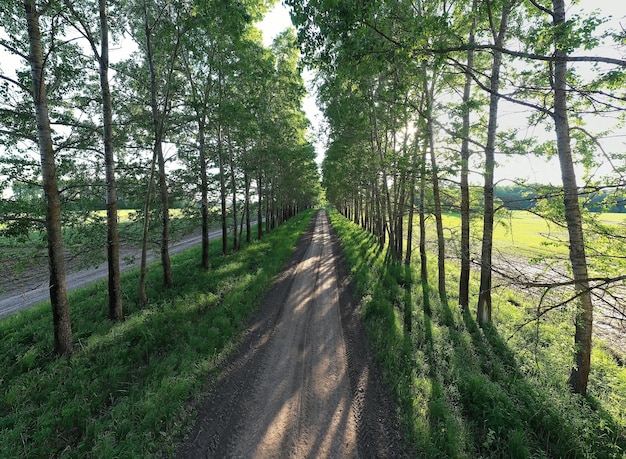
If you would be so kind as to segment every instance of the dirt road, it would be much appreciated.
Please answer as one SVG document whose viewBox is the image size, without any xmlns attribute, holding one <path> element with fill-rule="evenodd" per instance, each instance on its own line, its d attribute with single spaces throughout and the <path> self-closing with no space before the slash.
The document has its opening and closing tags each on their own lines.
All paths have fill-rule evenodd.
<svg viewBox="0 0 626 459">
<path fill-rule="evenodd" d="M 367 457 L 410 457 L 402 441 L 394 407 L 383 386 L 380 372 L 369 350 L 363 329 L 352 301 L 344 265 L 340 262 L 337 238 L 332 234 L 325 212 L 319 211 L 299 243 L 291 264 L 264 300 L 261 310 L 247 331 L 241 345 L 225 365 L 209 397 L 197 406 L 198 416 L 194 429 L 178 450 L 179 458 L 344 458 Z"/>
</svg>

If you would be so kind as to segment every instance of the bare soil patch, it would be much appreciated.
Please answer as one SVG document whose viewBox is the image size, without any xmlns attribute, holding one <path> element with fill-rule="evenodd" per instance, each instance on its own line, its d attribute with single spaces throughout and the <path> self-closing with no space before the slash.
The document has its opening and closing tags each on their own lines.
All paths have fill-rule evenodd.
<svg viewBox="0 0 626 459">
<path fill-rule="evenodd" d="M 528 293 L 534 297 L 538 303 L 542 302 L 544 308 L 550 308 L 550 301 L 558 305 L 565 298 L 570 297 L 574 294 L 573 287 L 568 283 L 572 280 L 563 263 L 551 265 L 545 262 L 531 263 L 521 257 L 500 254 L 494 258 L 494 275 L 501 280 L 503 284 Z M 593 333 L 594 337 L 603 340 L 613 355 L 621 362 L 626 361 L 626 289 L 622 283 L 608 288 L 597 288 L 591 290 L 594 307 L 594 316 Z M 544 288 L 529 288 L 534 282 L 546 285 L 553 284 L 555 288 L 548 291 Z M 560 288 L 556 287 L 560 283 L 564 286 Z M 551 300 L 550 292 L 555 299 Z"/>
<path fill-rule="evenodd" d="M 193 430 L 177 451 L 178 458 L 223 458 L 232 457 L 263 458 L 412 457 L 403 439 L 394 404 L 384 386 L 381 372 L 371 351 L 351 293 L 346 269 L 342 261 L 337 237 L 331 229 L 325 212 L 318 212 L 298 244 L 292 260 L 263 301 L 259 311 L 246 331 L 239 346 L 223 365 L 216 380 L 208 382 L 212 387 L 210 395 L 195 406 L 198 416 Z"/>
</svg>

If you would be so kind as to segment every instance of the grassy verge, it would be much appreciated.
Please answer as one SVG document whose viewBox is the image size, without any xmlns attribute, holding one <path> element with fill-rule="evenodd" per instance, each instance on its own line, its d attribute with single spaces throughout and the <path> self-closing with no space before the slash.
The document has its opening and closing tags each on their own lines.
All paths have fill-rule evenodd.
<svg viewBox="0 0 626 459">
<path fill-rule="evenodd" d="M 137 284 L 138 274 L 136 270 L 123 275 L 124 304 L 127 320 L 119 325 L 107 321 L 106 284 L 102 282 L 70 294 L 70 300 L 76 353 L 69 359 L 57 359 L 50 355 L 52 335 L 49 305 L 34 307 L 0 321 L 0 457 L 129 457 L 172 456 L 176 441 L 190 428 L 193 421 L 188 412 L 189 403 L 199 395 L 224 352 L 231 347 L 247 317 L 254 313 L 277 273 L 283 269 L 297 240 L 311 218 L 311 212 L 305 212 L 238 252 L 226 257 L 220 255 L 221 240 L 214 241 L 211 248 L 212 268 L 206 272 L 199 268 L 200 247 L 172 256 L 175 287 L 165 291 L 161 286 L 160 266 L 156 263 L 149 268 L 149 306 L 138 308 Z"/>
<path fill-rule="evenodd" d="M 340 235 L 367 328 L 385 370 L 387 380 L 399 404 L 405 425 L 418 457 L 473 457 L 496 458 L 573 457 L 622 458 L 626 450 L 626 370 L 598 345 L 594 351 L 589 397 L 583 398 L 569 394 L 566 383 L 571 363 L 571 344 L 573 333 L 567 319 L 553 314 L 536 327 L 531 325 L 516 331 L 516 325 L 524 320 L 525 307 L 532 308 L 532 301 L 511 290 L 499 289 L 495 298 L 495 326 L 480 330 L 471 316 L 440 302 L 433 287 L 429 296 L 431 312 L 425 314 L 422 287 L 416 267 L 407 268 L 390 262 L 386 252 L 378 247 L 374 238 L 335 212 L 331 212 L 331 222 Z M 412 333 L 403 330 L 403 315 L 407 304 L 411 307 Z M 449 263 L 450 292 L 456 290 L 458 283 L 454 265 Z M 435 280 L 436 266 L 428 269 Z M 456 304 L 452 296 L 449 304 Z"/>
</svg>

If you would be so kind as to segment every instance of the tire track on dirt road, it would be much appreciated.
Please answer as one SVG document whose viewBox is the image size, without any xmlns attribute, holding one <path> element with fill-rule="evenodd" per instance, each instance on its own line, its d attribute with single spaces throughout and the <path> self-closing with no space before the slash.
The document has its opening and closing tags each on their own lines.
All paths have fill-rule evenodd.
<svg viewBox="0 0 626 459">
<path fill-rule="evenodd" d="M 265 299 L 259 313 L 246 333 L 241 344 L 226 364 L 210 395 L 197 406 L 198 417 L 194 428 L 186 441 L 179 447 L 177 455 L 181 458 L 243 457 L 248 458 L 312 458 L 407 457 L 394 407 L 381 383 L 380 371 L 368 349 L 364 331 L 358 319 L 345 278 L 345 269 L 340 273 L 338 242 L 331 232 L 326 212 L 320 211 L 299 243 L 291 264 Z"/>
</svg>

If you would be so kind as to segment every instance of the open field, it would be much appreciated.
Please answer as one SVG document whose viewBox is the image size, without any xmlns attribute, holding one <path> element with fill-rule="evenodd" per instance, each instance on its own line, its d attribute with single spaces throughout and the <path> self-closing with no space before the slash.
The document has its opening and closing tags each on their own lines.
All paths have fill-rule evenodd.
<svg viewBox="0 0 626 459">
<path fill-rule="evenodd" d="M 512 293 L 494 298 L 495 306 L 502 298 L 519 304 L 519 297 L 527 297 L 531 303 L 530 309 L 537 311 L 558 303 L 572 293 L 568 287 L 558 289 L 528 288 L 533 282 L 546 283 L 565 282 L 569 280 L 567 236 L 567 230 L 531 213 L 522 210 L 503 213 L 496 221 L 494 229 L 494 248 L 492 264 L 496 275 L 495 290 L 511 287 Z M 608 291 L 600 290 L 595 291 L 595 318 L 594 335 L 604 340 L 620 358 L 626 360 L 626 292 L 622 282 L 615 282 Z M 598 277 L 619 277 L 626 271 L 626 262 L 619 250 L 619 242 L 612 244 L 610 239 L 595 239 L 590 231 L 586 239 L 588 245 L 587 254 L 590 275 Z M 460 258 L 459 244 L 460 238 L 460 216 L 447 213 L 444 217 L 444 225 L 447 229 L 447 251 L 450 265 L 455 266 Z M 479 278 L 478 269 L 480 261 L 482 222 L 475 221 L 472 225 L 472 258 L 475 269 L 472 274 L 476 282 Z M 618 230 L 626 221 L 626 215 L 617 213 L 588 214 L 610 230 Z M 433 217 L 429 223 L 429 245 L 437 244 Z"/>
<path fill-rule="evenodd" d="M 524 254 L 528 258 L 551 256 L 567 256 L 567 248 L 565 244 L 567 240 L 567 230 L 536 215 L 526 211 L 518 210 L 503 213 L 496 220 L 494 228 L 494 248 L 503 254 L 516 255 Z M 443 220 L 444 226 L 452 237 L 460 238 L 461 221 L 459 214 L 445 214 Z M 614 226 L 626 224 L 626 214 L 612 213 L 595 214 L 601 223 Z M 480 239 L 482 235 L 482 220 L 476 220 L 472 222 L 471 231 L 474 246 L 479 252 L 480 248 Z M 430 225 L 434 229 L 434 218 Z M 436 239 L 431 235 L 431 240 Z M 431 234 L 435 234 L 433 229 Z"/>
<path fill-rule="evenodd" d="M 138 211 L 134 209 L 119 209 L 118 212 L 118 219 L 120 223 L 125 223 L 134 220 L 136 215 L 137 215 Z M 169 212 L 170 218 L 182 218 L 183 214 L 181 209 L 170 209 Z M 93 214 L 101 218 L 106 218 L 106 211 L 104 210 L 94 211 Z"/>
</svg>

